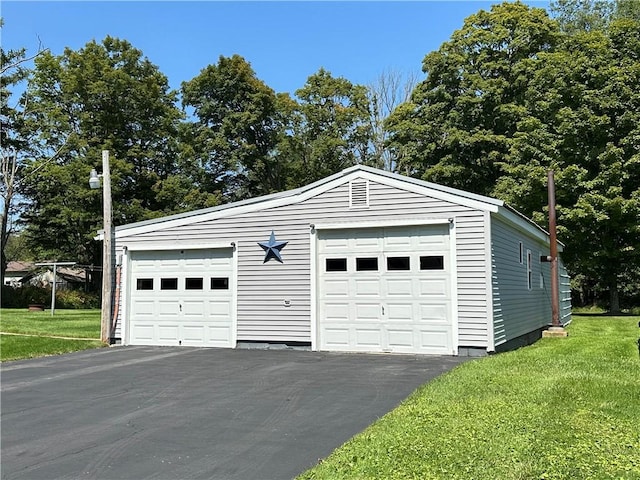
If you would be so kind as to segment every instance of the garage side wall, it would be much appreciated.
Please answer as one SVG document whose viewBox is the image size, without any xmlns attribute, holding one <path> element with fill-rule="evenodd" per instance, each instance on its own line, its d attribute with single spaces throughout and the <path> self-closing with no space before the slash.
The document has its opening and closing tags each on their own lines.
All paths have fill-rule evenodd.
<svg viewBox="0 0 640 480">
<path fill-rule="evenodd" d="M 491 246 L 492 258 L 492 287 L 495 345 L 497 346 L 546 326 L 551 320 L 551 290 L 550 263 L 540 261 L 540 256 L 550 254 L 548 245 L 499 219 L 492 217 L 492 242 Z"/>
<path fill-rule="evenodd" d="M 456 236 L 458 297 L 459 341 L 460 346 L 487 347 L 487 304 L 485 274 L 486 269 L 483 213 L 484 212 L 369 180 L 369 202 L 366 208 L 350 208 L 350 188 L 348 182 L 301 202 L 202 222 L 195 220 L 187 225 L 164 229 L 158 223 L 158 230 L 119 239 L 119 243 L 130 246 L 141 242 L 176 245 L 235 242 L 238 259 L 237 286 L 237 303 L 238 341 L 262 341 L 311 342 L 311 267 L 310 224 L 322 223 L 395 220 L 400 216 L 413 217 L 454 218 L 456 223 Z M 267 242 L 272 230 L 277 241 L 289 242 L 281 251 L 283 263 L 272 260 L 264 264 L 264 252 L 257 242 Z"/>
</svg>

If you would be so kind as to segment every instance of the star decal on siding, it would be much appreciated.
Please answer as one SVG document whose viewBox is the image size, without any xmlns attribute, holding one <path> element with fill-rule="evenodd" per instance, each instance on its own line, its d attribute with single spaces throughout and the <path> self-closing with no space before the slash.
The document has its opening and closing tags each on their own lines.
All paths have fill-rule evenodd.
<svg viewBox="0 0 640 480">
<path fill-rule="evenodd" d="M 272 258 L 274 258 L 281 263 L 283 263 L 280 251 L 286 246 L 288 242 L 276 241 L 275 235 L 273 229 L 269 239 L 267 242 L 258 242 L 258 244 L 265 252 L 265 257 L 263 263 L 265 263 Z"/>
</svg>

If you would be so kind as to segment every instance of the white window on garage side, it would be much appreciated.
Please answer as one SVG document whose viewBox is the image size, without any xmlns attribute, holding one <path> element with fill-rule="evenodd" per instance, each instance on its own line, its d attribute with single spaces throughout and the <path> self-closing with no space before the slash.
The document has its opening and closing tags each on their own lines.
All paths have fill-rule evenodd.
<svg viewBox="0 0 640 480">
<path fill-rule="evenodd" d="M 523 259 L 524 255 L 523 254 L 524 252 L 523 247 L 523 243 L 521 242 L 519 242 L 519 263 L 522 264 L 523 264 Z"/>
<path fill-rule="evenodd" d="M 531 250 L 527 250 L 527 280 L 528 290 L 532 290 L 532 255 Z"/>
</svg>

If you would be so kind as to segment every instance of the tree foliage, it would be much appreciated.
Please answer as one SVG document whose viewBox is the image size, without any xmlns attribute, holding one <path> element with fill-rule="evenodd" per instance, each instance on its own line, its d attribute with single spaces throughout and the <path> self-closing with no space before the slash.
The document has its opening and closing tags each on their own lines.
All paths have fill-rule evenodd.
<svg viewBox="0 0 640 480">
<path fill-rule="evenodd" d="M 416 85 L 412 76 L 403 85 L 401 75 L 387 70 L 368 88 L 319 68 L 294 95 L 274 92 L 241 56 L 223 57 L 181 85 L 182 113 L 177 105 L 178 93 L 170 90 L 165 75 L 128 42 L 110 37 L 57 56 L 47 52 L 38 55 L 31 77 L 21 66 L 25 51 L 2 52 L 2 111 L 3 197 L 14 198 L 6 180 L 13 164 L 25 202 L 23 239 L 36 257 L 97 262 L 99 246 L 92 238 L 101 225 L 101 194 L 86 186 L 89 170 L 99 166 L 100 150 L 110 149 L 115 223 L 120 224 L 298 187 L 357 164 L 371 165 L 501 199 L 546 225 L 546 171 L 555 169 L 561 240 L 566 244 L 564 259 L 581 285 L 598 292 L 609 290 L 614 311 L 618 294 L 640 289 L 640 127 L 640 3 L 624 0 L 556 0 L 550 12 L 508 1 L 475 13 L 439 49 L 426 55 L 422 64 L 426 78 Z M 28 88 L 17 105 L 8 104 L 10 89 L 28 77 Z M 7 229 L 3 223 L 3 252 Z"/>
<path fill-rule="evenodd" d="M 415 88 L 410 101 L 397 108 L 389 118 L 387 125 L 391 132 L 390 147 L 403 153 L 399 169 L 424 179 L 483 194 L 490 194 L 497 180 L 502 174 L 502 165 L 509 161 L 510 147 L 519 123 L 527 117 L 522 93 L 531 72 L 535 70 L 540 52 L 552 50 L 557 42 L 558 28 L 542 9 L 531 9 L 520 3 L 507 3 L 493 6 L 490 12 L 482 10 L 466 19 L 462 28 L 453 33 L 451 40 L 425 57 L 422 67 L 428 77 Z"/>
<path fill-rule="evenodd" d="M 330 72 L 322 68 L 309 77 L 304 86 L 296 91 L 296 100 L 289 103 L 289 133 L 282 145 L 282 153 L 292 159 L 294 164 L 292 183 L 297 186 L 307 184 L 359 163 L 371 163 L 372 159 L 370 150 L 371 132 L 370 114 L 366 87 L 354 84 L 345 78 L 332 76 Z"/>
<path fill-rule="evenodd" d="M 611 293 L 611 308 L 616 310 L 619 282 L 638 282 L 640 176 L 638 172 L 640 89 L 638 71 L 640 67 L 639 24 L 631 20 L 613 20 L 597 28 L 579 28 L 563 34 L 546 12 L 517 3 L 505 3 L 471 16 L 438 51 L 426 55 L 423 66 L 428 78 L 417 86 L 410 101 L 398 108 L 388 120 L 392 148 L 405 151 L 402 163 L 412 174 L 447 185 L 501 198 L 542 224 L 546 224 L 546 170 L 555 169 L 561 239 L 566 243 L 565 259 L 573 272 L 582 274 Z"/>
<path fill-rule="evenodd" d="M 198 76 L 182 85 L 183 105 L 194 109 L 195 120 L 183 125 L 182 135 L 183 155 L 193 168 L 192 180 L 205 191 L 217 194 L 226 201 L 282 190 L 285 185 L 286 174 L 275 153 L 283 128 L 283 124 L 275 92 L 258 78 L 248 62 L 238 54 L 229 58 L 221 56 L 217 64 L 206 67 Z"/>
<path fill-rule="evenodd" d="M 30 105 L 27 117 L 28 127 L 35 136 L 31 146 L 36 153 L 27 168 L 28 179 L 25 183 L 25 195 L 31 200 L 23 218 L 27 226 L 26 233 L 42 256 L 94 262 L 98 251 L 92 239 L 101 224 L 101 192 L 87 189 L 89 170 L 99 165 L 100 150 L 107 148 L 111 153 L 111 167 L 115 225 L 128 223 L 181 209 L 174 199 L 186 197 L 189 192 L 181 191 L 181 195 L 170 198 L 165 192 L 166 187 L 172 188 L 180 175 L 176 162 L 176 133 L 181 114 L 175 105 L 177 95 L 169 90 L 166 77 L 138 50 L 125 41 L 108 37 L 100 44 L 93 41 L 78 51 L 67 49 L 59 57 L 48 52 L 36 58 L 34 72 L 23 100 Z M 55 151 L 55 162 L 47 161 Z"/>
</svg>

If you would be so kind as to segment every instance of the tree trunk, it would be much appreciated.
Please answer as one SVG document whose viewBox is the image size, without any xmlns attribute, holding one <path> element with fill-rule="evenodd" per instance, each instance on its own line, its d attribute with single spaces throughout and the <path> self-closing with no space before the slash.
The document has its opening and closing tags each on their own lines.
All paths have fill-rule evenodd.
<svg viewBox="0 0 640 480">
<path fill-rule="evenodd" d="M 609 288 L 610 302 L 610 312 L 612 315 L 616 315 L 620 314 L 619 296 L 617 279 L 615 276 L 610 282 Z"/>
<path fill-rule="evenodd" d="M 9 206 L 9 202 L 12 200 L 7 196 L 3 210 L 2 215 L 0 238 L 0 251 L 1 255 L 0 276 L 0 285 L 4 285 L 5 272 L 7 265 L 7 261 L 5 253 L 6 244 L 8 239 L 8 224 Z"/>
</svg>

